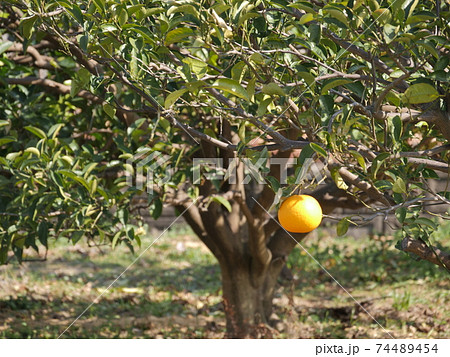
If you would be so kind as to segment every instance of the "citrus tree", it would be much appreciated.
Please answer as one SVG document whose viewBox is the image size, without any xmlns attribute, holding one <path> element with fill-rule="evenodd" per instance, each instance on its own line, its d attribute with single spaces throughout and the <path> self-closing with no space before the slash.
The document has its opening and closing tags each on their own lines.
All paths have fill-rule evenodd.
<svg viewBox="0 0 450 357">
<path fill-rule="evenodd" d="M 282 229 L 274 213 L 284 197 L 307 192 L 318 200 L 325 216 L 337 208 L 365 209 L 370 214 L 346 216 L 337 223 L 337 234 L 344 235 L 350 225 L 364 224 L 377 217 L 394 213 L 403 236 L 397 247 L 449 269 L 448 257 L 428 242 L 437 223 L 428 216 L 432 205 L 449 205 L 449 190 L 435 191 L 429 181 L 440 178 L 448 183 L 450 124 L 448 2 L 411 0 L 285 1 L 186 0 L 174 1 L 131 0 L 56 1 L 50 0 L 19 1 L 6 0 L 0 4 L 0 171 L 0 263 L 6 263 L 14 256 L 21 261 L 24 248 L 47 248 L 49 239 L 87 240 L 90 244 L 139 245 L 143 231 L 129 220 L 136 217 L 132 200 L 143 193 L 152 217 L 158 218 L 164 205 L 172 205 L 214 255 L 221 267 L 224 307 L 230 336 L 255 336 L 270 319 L 274 289 L 289 252 L 310 233 L 290 233 Z"/>
</svg>

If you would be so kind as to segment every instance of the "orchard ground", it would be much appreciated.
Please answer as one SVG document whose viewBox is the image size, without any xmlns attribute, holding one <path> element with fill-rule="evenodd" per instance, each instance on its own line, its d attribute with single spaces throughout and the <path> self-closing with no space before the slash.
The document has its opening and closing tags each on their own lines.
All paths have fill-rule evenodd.
<svg viewBox="0 0 450 357">
<path fill-rule="evenodd" d="M 178 225 L 165 234 L 114 285 L 97 304 L 93 305 L 62 337 L 67 338 L 221 338 L 225 336 L 225 320 L 221 300 L 220 270 L 214 258 L 186 227 Z M 314 237 L 303 242 L 304 246 L 355 298 L 371 314 L 396 338 L 450 338 L 450 281 L 447 273 L 428 262 L 416 262 L 394 248 L 396 237 L 375 235 L 356 239 L 351 237 L 334 238 L 319 228 Z M 127 247 L 121 246 L 112 251 L 110 247 L 95 248 L 79 243 L 67 250 L 67 242 L 58 242 L 50 249 L 46 262 L 13 263 L 0 267 L 0 338 L 56 338 L 158 235 L 150 234 L 142 241 L 142 248 L 132 255 Z M 279 321 L 272 332 L 274 338 L 385 338 L 387 334 L 298 246 L 289 258 L 288 265 L 293 275 L 293 280 L 282 279 L 276 294 L 274 312 Z M 450 241 L 450 223 L 445 223 L 434 233 L 436 240 L 446 247 Z"/>
</svg>

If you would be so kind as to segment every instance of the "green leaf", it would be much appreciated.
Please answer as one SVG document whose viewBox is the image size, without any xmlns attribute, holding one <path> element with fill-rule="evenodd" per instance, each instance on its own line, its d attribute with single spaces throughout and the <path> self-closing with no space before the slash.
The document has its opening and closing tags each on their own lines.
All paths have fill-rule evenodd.
<svg viewBox="0 0 450 357">
<path fill-rule="evenodd" d="M 276 95 L 283 96 L 286 94 L 283 90 L 283 89 L 279 87 L 279 85 L 273 82 L 263 85 L 262 89 L 262 93 L 270 95 Z"/>
<path fill-rule="evenodd" d="M 249 58 L 249 62 L 253 62 L 257 65 L 264 65 L 265 63 L 264 57 L 258 52 L 254 52 Z"/>
<path fill-rule="evenodd" d="M 192 5 L 186 4 L 184 5 L 175 5 L 170 8 L 169 9 L 167 12 L 167 16 L 169 16 L 175 13 L 189 14 L 193 16 L 198 19 L 200 17 L 199 13 L 195 7 Z"/>
<path fill-rule="evenodd" d="M 182 88 L 171 93 L 166 97 L 164 105 L 165 109 L 169 109 L 181 96 L 187 92 L 188 92 L 188 89 L 186 88 Z"/>
<path fill-rule="evenodd" d="M 321 37 L 321 26 L 318 24 L 313 22 L 313 23 L 310 24 L 308 29 L 309 29 L 310 36 L 309 37 L 310 41 L 313 42 L 317 44 L 319 44 Z"/>
<path fill-rule="evenodd" d="M 383 163 L 390 155 L 389 153 L 382 153 L 378 155 L 377 156 L 373 161 L 370 169 L 372 173 L 372 177 L 375 178 L 377 174 L 378 170 L 379 170 Z"/>
<path fill-rule="evenodd" d="M 303 79 L 310 88 L 311 89 L 313 89 L 315 84 L 315 78 L 311 73 L 304 71 L 299 71 L 297 74 Z"/>
<path fill-rule="evenodd" d="M 108 116 L 113 119 L 115 115 L 116 111 L 116 110 L 111 104 L 107 103 L 106 102 L 103 106 L 103 109 Z"/>
<path fill-rule="evenodd" d="M 338 188 L 344 190 L 348 189 L 348 186 L 339 173 L 337 168 L 333 168 L 330 173 L 335 183 Z"/>
<path fill-rule="evenodd" d="M 7 50 L 13 45 L 13 42 L 9 41 L 6 41 L 0 44 L 0 55 Z"/>
<path fill-rule="evenodd" d="M 332 7 L 328 7 L 326 6 L 323 11 L 331 17 L 337 20 L 347 27 L 348 27 L 348 21 L 347 17 L 340 9 Z"/>
<path fill-rule="evenodd" d="M 396 116 L 392 119 L 393 129 L 393 135 L 395 142 L 400 142 L 401 136 L 402 136 L 403 124 L 401 119 L 400 116 Z"/>
<path fill-rule="evenodd" d="M 153 15 L 157 15 L 166 11 L 164 8 L 160 7 L 154 7 L 156 8 L 152 8 L 142 9 L 145 16 L 148 17 Z"/>
<path fill-rule="evenodd" d="M 349 222 L 348 218 L 345 217 L 339 221 L 337 225 L 336 231 L 338 236 L 342 236 L 346 234 L 348 230 L 350 222 Z"/>
<path fill-rule="evenodd" d="M 19 152 L 12 152 L 6 155 L 6 160 L 13 161 L 15 161 L 17 157 L 20 157 L 22 153 L 21 151 Z"/>
<path fill-rule="evenodd" d="M 394 184 L 392 187 L 392 191 L 396 193 L 406 193 L 406 185 L 403 179 L 399 177 L 398 177 L 394 183 Z"/>
<path fill-rule="evenodd" d="M 38 233 L 38 238 L 42 245 L 44 245 L 46 248 L 48 245 L 48 235 L 49 231 L 48 229 L 48 225 L 46 221 L 41 221 L 38 225 L 38 229 L 37 227 Z"/>
<path fill-rule="evenodd" d="M 374 185 L 380 191 L 386 191 L 391 189 L 392 187 L 392 182 L 385 180 L 378 180 L 380 181 L 376 181 Z"/>
<path fill-rule="evenodd" d="M 237 28 L 240 28 L 245 22 L 251 18 L 261 18 L 261 15 L 257 13 L 253 12 L 248 12 L 243 15 L 239 16 L 239 19 L 237 23 Z M 254 22 L 256 28 L 257 21 L 256 23 Z"/>
<path fill-rule="evenodd" d="M 354 150 L 349 150 L 349 153 L 356 159 L 358 163 L 365 172 L 366 170 L 366 164 L 363 156 L 358 152 Z"/>
<path fill-rule="evenodd" d="M 7 144 L 11 142 L 15 142 L 16 140 L 17 139 L 11 136 L 7 136 L 5 137 L 0 138 L 0 146 Z"/>
<path fill-rule="evenodd" d="M 117 216 L 120 222 L 124 225 L 125 225 L 128 223 L 129 217 L 128 210 L 125 206 L 117 211 Z"/>
<path fill-rule="evenodd" d="M 404 207 L 400 207 L 395 211 L 395 215 L 397 219 L 400 223 L 403 223 L 406 217 L 407 209 Z"/>
<path fill-rule="evenodd" d="M 105 11 L 104 0 L 93 0 L 93 1 L 95 5 L 99 11 L 100 13 L 104 13 Z"/>
<path fill-rule="evenodd" d="M 118 29 L 115 25 L 106 23 L 107 24 L 102 24 L 100 27 L 104 33 L 107 32 L 111 32 L 118 31 Z"/>
<path fill-rule="evenodd" d="M 22 33 L 25 38 L 26 39 L 30 39 L 32 32 L 33 27 L 38 17 L 36 15 L 33 16 L 28 18 L 26 18 L 21 22 L 22 32 Z"/>
<path fill-rule="evenodd" d="M 420 41 L 416 41 L 416 45 L 424 48 L 426 53 L 430 53 L 432 55 L 437 59 L 439 59 L 439 54 L 435 46 L 432 41 L 422 40 L 418 40 Z"/>
<path fill-rule="evenodd" d="M 416 218 L 414 221 L 415 224 L 419 224 L 428 226 L 435 230 L 438 228 L 438 225 L 430 219 L 423 217 L 418 217 L 420 218 Z"/>
<path fill-rule="evenodd" d="M 346 79 L 333 79 L 333 80 L 326 82 L 322 88 L 321 93 L 323 95 L 328 94 L 328 92 L 329 90 L 338 86 L 346 84 L 352 82 L 352 80 Z"/>
<path fill-rule="evenodd" d="M 433 101 L 438 98 L 439 98 L 439 94 L 435 88 L 431 85 L 426 83 L 420 83 L 410 86 L 404 93 L 402 98 L 405 103 L 413 104 L 417 104 L 428 103 Z"/>
<path fill-rule="evenodd" d="M 192 29 L 185 27 L 181 27 L 183 28 L 177 28 L 173 30 L 172 30 L 166 35 L 165 44 L 167 46 L 174 43 L 180 42 L 189 37 L 195 35 L 195 33 Z"/>
<path fill-rule="evenodd" d="M 119 239 L 121 235 L 122 232 L 120 231 L 116 233 L 113 238 L 112 241 L 111 245 L 112 249 L 115 249 L 116 246 L 119 241 Z"/>
<path fill-rule="evenodd" d="M 391 91 L 389 92 L 388 92 L 386 96 L 386 100 L 390 103 L 398 107 L 400 106 L 401 102 L 400 96 L 395 93 Z"/>
<path fill-rule="evenodd" d="M 85 52 L 87 52 L 87 50 L 89 39 L 88 35 L 84 35 L 79 38 L 79 40 L 80 48 Z"/>
<path fill-rule="evenodd" d="M 311 21 L 314 20 L 314 15 L 311 13 L 307 13 L 305 14 L 300 18 L 299 23 L 302 25 Z"/>
<path fill-rule="evenodd" d="M 242 80 L 247 69 L 247 64 L 243 61 L 239 61 L 232 67 L 231 71 L 231 75 L 232 79 L 238 81 L 240 84 Z"/>
<path fill-rule="evenodd" d="M 212 88 L 219 89 L 229 93 L 246 100 L 249 100 L 248 94 L 246 90 L 236 81 L 231 79 L 219 79 L 213 84 Z"/>
<path fill-rule="evenodd" d="M 280 183 L 275 177 L 271 176 L 267 176 L 265 179 L 269 182 L 271 187 L 272 187 L 273 191 L 276 192 L 281 188 Z"/>
<path fill-rule="evenodd" d="M 162 201 L 158 198 L 157 198 L 153 200 L 151 205 L 149 207 L 149 211 L 153 219 L 158 219 L 161 215 L 163 207 Z"/>
<path fill-rule="evenodd" d="M 118 22 L 120 26 L 123 26 L 126 22 L 127 24 L 128 18 L 128 12 L 124 9 L 122 9 L 119 14 L 118 17 Z"/>
<path fill-rule="evenodd" d="M 436 14 L 433 13 L 429 11 L 421 11 L 415 14 L 416 15 L 409 16 L 406 22 L 407 25 L 421 22 L 425 22 L 430 20 L 434 20 L 436 18 Z"/>
<path fill-rule="evenodd" d="M 213 196 L 212 199 L 212 201 L 214 201 L 222 205 L 230 212 L 232 211 L 231 205 L 230 202 L 223 197 L 221 196 Z"/>
<path fill-rule="evenodd" d="M 73 232 L 71 238 L 73 244 L 75 245 L 83 236 L 85 232 L 82 230 L 77 230 Z"/>
<path fill-rule="evenodd" d="M 383 34 L 385 42 L 388 44 L 394 40 L 399 30 L 399 26 L 394 26 L 388 23 L 383 26 Z"/>
<path fill-rule="evenodd" d="M 246 127 L 245 122 L 241 122 L 239 126 L 238 135 L 241 141 L 241 142 L 245 142 L 246 136 Z"/>
<path fill-rule="evenodd" d="M 30 153 L 36 155 L 38 157 L 40 157 L 40 152 L 37 148 L 33 147 L 30 147 L 24 150 L 25 153 Z"/>
<path fill-rule="evenodd" d="M 397 1 L 401 4 L 401 8 L 404 10 L 406 19 L 412 14 L 419 1 L 420 0 L 404 0 L 402 1 Z"/>
<path fill-rule="evenodd" d="M 51 139 L 55 139 L 57 136 L 59 132 L 64 126 L 64 124 L 62 123 L 56 123 L 58 124 L 54 124 L 49 130 L 47 134 L 47 136 L 51 138 Z"/>
<path fill-rule="evenodd" d="M 252 78 L 252 79 L 248 81 L 247 90 L 248 97 L 249 97 L 251 101 L 253 96 L 254 96 L 256 83 L 256 78 Z"/>
<path fill-rule="evenodd" d="M 27 126 L 24 128 L 41 139 L 46 139 L 47 137 L 44 131 L 38 128 L 31 126 Z"/>
<path fill-rule="evenodd" d="M 262 116 L 266 113 L 268 105 L 269 105 L 272 103 L 273 99 L 269 97 L 265 99 L 260 102 L 257 111 L 257 116 Z"/>
<path fill-rule="evenodd" d="M 376 21 L 383 25 L 391 22 L 392 18 L 391 12 L 386 8 L 380 8 L 374 11 L 373 11 L 372 15 Z"/>
<path fill-rule="evenodd" d="M 450 61 L 449 57 L 445 56 L 446 57 L 441 57 L 436 63 L 434 67 L 434 70 L 437 71 L 444 71 L 447 67 L 449 65 Z"/>
<path fill-rule="evenodd" d="M 421 172 L 422 177 L 426 179 L 440 179 L 439 175 L 433 170 L 432 169 L 424 168 L 420 170 Z"/>
<path fill-rule="evenodd" d="M 84 22 L 83 14 L 82 13 L 80 8 L 76 5 L 74 5 L 72 9 L 67 9 L 73 16 L 80 26 L 82 26 Z"/>
<path fill-rule="evenodd" d="M 148 43 L 152 44 L 154 43 L 151 32 L 146 28 L 142 26 L 138 26 L 134 24 L 133 24 L 128 23 L 123 26 L 123 29 L 128 29 L 137 33 Z"/>
<path fill-rule="evenodd" d="M 293 3 L 286 5 L 297 9 L 302 10 L 308 13 L 317 14 L 317 13 L 314 9 L 312 4 L 308 2 L 295 2 L 297 3 Z"/>
<path fill-rule="evenodd" d="M 208 66 L 206 63 L 197 59 L 191 58 L 187 58 L 183 59 L 183 62 L 189 65 L 189 67 L 193 73 L 194 73 L 199 77 L 200 77 L 206 74 Z"/>
<path fill-rule="evenodd" d="M 447 72 L 443 70 L 439 70 L 434 72 L 429 76 L 432 78 L 432 79 L 443 82 L 450 82 L 450 73 Z"/>
<path fill-rule="evenodd" d="M 326 158 L 328 157 L 327 151 L 322 148 L 322 147 L 315 143 L 310 143 L 311 148 L 318 154 L 323 157 Z"/>
<path fill-rule="evenodd" d="M 89 187 L 89 192 L 91 196 L 91 197 L 97 192 L 98 186 L 98 180 L 95 178 L 89 182 L 90 188 Z"/>
<path fill-rule="evenodd" d="M 314 155 L 315 151 L 311 146 L 309 143 L 308 145 L 304 147 L 301 151 L 301 152 L 297 161 L 299 166 L 300 166 L 304 165 L 305 161 L 309 159 Z"/>
<path fill-rule="evenodd" d="M 95 168 L 98 164 L 97 162 L 90 162 L 88 165 L 87 164 L 83 170 L 83 176 L 86 180 L 90 174 Z"/>
<path fill-rule="evenodd" d="M 69 178 L 79 183 L 85 187 L 88 191 L 90 191 L 90 187 L 84 178 L 80 177 L 73 172 L 68 170 L 62 169 L 60 170 L 58 170 L 57 173 Z"/>
</svg>

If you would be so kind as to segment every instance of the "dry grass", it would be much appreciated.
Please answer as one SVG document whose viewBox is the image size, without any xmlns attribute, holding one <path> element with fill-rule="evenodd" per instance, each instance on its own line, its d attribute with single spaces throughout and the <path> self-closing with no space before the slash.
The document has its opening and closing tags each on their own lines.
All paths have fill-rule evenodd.
<svg viewBox="0 0 450 357">
<path fill-rule="evenodd" d="M 362 306 L 357 304 L 313 261 L 300 248 L 294 251 L 288 262 L 294 277 L 292 281 L 281 281 L 274 302 L 275 338 L 383 338 L 388 336 L 364 310 L 365 308 L 389 333 L 398 338 L 450 338 L 450 331 L 444 327 L 450 325 L 450 299 L 448 275 L 431 264 L 414 261 L 394 249 L 392 237 L 343 238 L 335 239 L 319 232 L 316 237 L 303 244 L 355 298 Z M 204 247 L 184 228 L 176 228 L 156 244 L 95 304 L 65 333 L 64 337 L 75 338 L 222 338 L 226 330 L 220 295 L 220 274 L 214 259 Z M 135 259 L 124 246 L 113 251 L 105 247 L 102 252 L 81 244 L 71 247 L 58 242 L 50 251 L 47 262 L 16 264 L 0 267 L 0 338 L 55 338 Z M 437 238 L 450 244 L 447 225 Z M 149 236 L 143 243 L 143 248 L 152 241 Z"/>
</svg>

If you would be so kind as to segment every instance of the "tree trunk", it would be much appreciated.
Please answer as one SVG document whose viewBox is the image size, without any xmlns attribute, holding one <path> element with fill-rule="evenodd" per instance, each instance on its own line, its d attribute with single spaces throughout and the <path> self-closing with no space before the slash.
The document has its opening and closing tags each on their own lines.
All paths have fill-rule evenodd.
<svg viewBox="0 0 450 357">
<path fill-rule="evenodd" d="M 250 260 L 246 259 L 237 265 L 221 264 L 221 269 L 223 293 L 223 301 L 227 327 L 227 337 L 236 338 L 250 338 L 271 337 L 270 329 L 267 327 L 272 309 L 272 293 L 273 289 L 267 289 L 266 284 L 255 285 L 255 279 L 252 277 Z M 260 280 L 266 281 L 265 278 Z"/>
<path fill-rule="evenodd" d="M 299 242 L 306 238 L 309 233 L 287 234 L 274 219 L 267 219 L 265 209 L 259 212 L 251 212 L 249 207 L 242 197 L 234 195 L 232 201 L 234 210 L 230 213 L 216 202 L 211 202 L 206 210 L 202 210 L 195 206 L 185 204 L 185 219 L 197 235 L 211 251 L 217 259 L 221 268 L 224 310 L 226 318 L 227 330 L 227 337 L 236 338 L 251 338 L 272 337 L 272 330 L 269 326 L 273 303 L 273 297 L 277 284 L 278 278 L 289 254 Z M 334 207 L 326 201 L 332 191 L 328 186 L 317 191 L 317 197 L 322 205 L 324 213 L 328 214 Z M 342 202 L 337 203 L 342 206 Z"/>
</svg>

